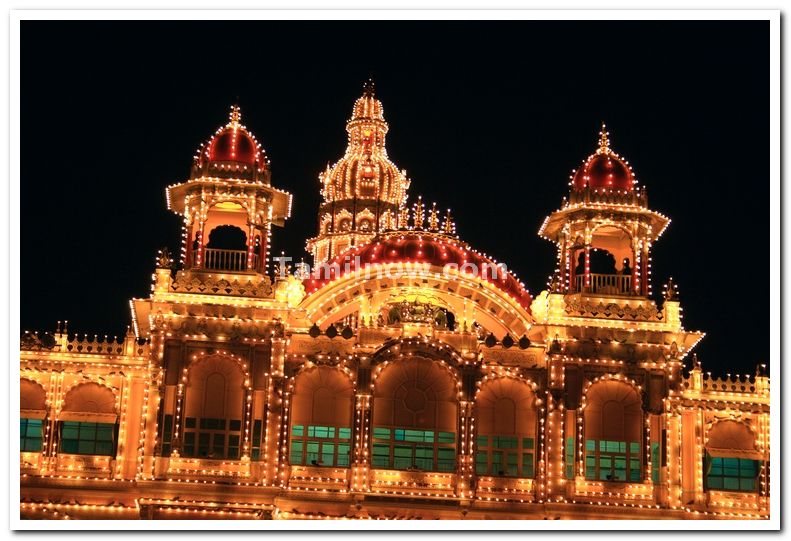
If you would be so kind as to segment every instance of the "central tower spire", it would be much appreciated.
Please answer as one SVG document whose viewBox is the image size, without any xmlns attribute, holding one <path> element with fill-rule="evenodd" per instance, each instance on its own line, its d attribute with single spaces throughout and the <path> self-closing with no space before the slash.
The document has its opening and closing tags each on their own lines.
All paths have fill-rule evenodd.
<svg viewBox="0 0 791 541">
<path fill-rule="evenodd" d="M 307 249 L 312 253 L 315 265 L 328 260 L 353 246 L 369 242 L 378 232 L 395 226 L 399 208 L 404 204 L 409 183 L 405 170 L 400 171 L 388 158 L 385 146 L 385 140 L 389 127 L 384 118 L 382 103 L 375 97 L 375 85 L 371 78 L 364 85 L 362 95 L 355 101 L 351 116 L 346 125 L 348 142 L 346 152 L 340 160 L 319 175 L 323 200 L 319 210 L 319 235 L 307 241 Z"/>
</svg>

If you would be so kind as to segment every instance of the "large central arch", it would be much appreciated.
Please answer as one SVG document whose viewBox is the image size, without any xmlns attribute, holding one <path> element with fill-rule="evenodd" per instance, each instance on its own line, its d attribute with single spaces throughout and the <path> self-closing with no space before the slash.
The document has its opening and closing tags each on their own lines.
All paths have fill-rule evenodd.
<svg viewBox="0 0 791 541">
<path fill-rule="evenodd" d="M 469 274 L 453 271 L 443 272 L 443 267 L 394 263 L 376 266 L 373 270 L 359 270 L 348 273 L 324 285 L 304 299 L 300 307 L 306 310 L 309 319 L 322 328 L 357 312 L 373 312 L 392 295 L 428 295 L 438 298 L 453 310 L 459 321 L 465 313 L 470 321 L 475 320 L 500 339 L 506 335 L 521 336 L 527 333 L 534 320 L 530 312 L 515 299 L 490 282 Z"/>
</svg>

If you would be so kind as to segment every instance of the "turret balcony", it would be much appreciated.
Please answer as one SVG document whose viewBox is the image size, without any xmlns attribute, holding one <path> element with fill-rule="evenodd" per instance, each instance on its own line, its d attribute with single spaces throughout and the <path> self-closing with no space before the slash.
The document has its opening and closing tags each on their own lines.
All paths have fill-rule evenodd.
<svg viewBox="0 0 791 541">
<path fill-rule="evenodd" d="M 579 275 L 575 277 L 575 291 L 603 295 L 631 295 L 636 294 L 633 287 L 633 276 L 630 274 L 602 274 L 592 273 L 588 275 L 587 286 L 586 284 L 586 275 Z"/>
<path fill-rule="evenodd" d="M 206 248 L 204 254 L 204 263 L 203 267 L 208 270 L 236 272 L 243 272 L 248 270 L 248 252 L 245 250 L 234 250 Z M 252 267 L 253 269 L 257 268 L 258 258 L 258 254 L 253 254 Z"/>
</svg>

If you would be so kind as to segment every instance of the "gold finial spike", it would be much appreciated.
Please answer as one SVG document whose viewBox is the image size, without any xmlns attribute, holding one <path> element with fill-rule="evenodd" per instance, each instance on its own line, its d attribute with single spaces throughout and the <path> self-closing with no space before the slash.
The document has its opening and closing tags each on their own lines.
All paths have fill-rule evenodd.
<svg viewBox="0 0 791 541">
<path fill-rule="evenodd" d="M 604 122 L 602 122 L 601 127 L 599 134 L 599 139 L 598 143 L 599 147 L 599 153 L 605 153 L 610 150 L 609 145 L 609 133 L 606 129 L 606 126 Z"/>
<path fill-rule="evenodd" d="M 232 105 L 231 107 L 230 118 L 231 123 L 235 124 L 239 124 L 241 121 L 241 114 L 240 107 L 237 105 Z"/>
<path fill-rule="evenodd" d="M 370 76 L 364 84 L 363 95 L 373 97 L 375 93 L 375 85 L 373 80 Z"/>
</svg>

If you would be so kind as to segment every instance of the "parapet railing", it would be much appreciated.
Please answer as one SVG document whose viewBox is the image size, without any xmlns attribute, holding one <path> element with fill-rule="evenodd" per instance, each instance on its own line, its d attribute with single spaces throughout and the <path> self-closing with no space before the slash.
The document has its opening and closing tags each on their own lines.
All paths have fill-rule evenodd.
<svg viewBox="0 0 791 541">
<path fill-rule="evenodd" d="M 632 293 L 632 276 L 629 274 L 603 274 L 593 273 L 589 275 L 591 281 L 587 286 L 585 283 L 585 275 L 579 275 L 575 277 L 576 291 L 603 294 L 614 294 L 623 295 Z"/>
<path fill-rule="evenodd" d="M 233 250 L 206 248 L 204 252 L 204 268 L 210 270 L 239 271 L 243 271 L 247 270 L 247 264 L 248 252 L 245 250 Z M 258 255 L 253 253 L 253 269 L 257 268 L 257 263 Z"/>
</svg>

